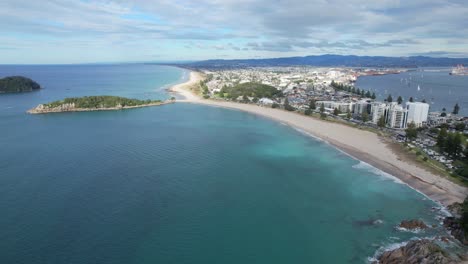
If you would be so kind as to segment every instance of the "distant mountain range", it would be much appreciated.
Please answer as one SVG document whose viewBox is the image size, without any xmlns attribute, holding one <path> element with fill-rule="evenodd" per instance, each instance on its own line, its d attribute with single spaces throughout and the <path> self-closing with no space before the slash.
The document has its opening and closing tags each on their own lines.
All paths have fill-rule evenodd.
<svg viewBox="0 0 468 264">
<path fill-rule="evenodd" d="M 299 57 L 273 58 L 265 59 L 246 59 L 224 60 L 209 60 L 187 63 L 183 66 L 198 68 L 226 68 L 249 67 L 285 66 L 306 66 L 304 65 L 329 67 L 332 66 L 357 67 L 403 67 L 407 68 L 420 67 L 452 67 L 461 64 L 468 65 L 468 58 L 438 58 L 422 56 L 400 57 L 370 56 L 340 55 L 328 55 L 323 55 Z"/>
</svg>

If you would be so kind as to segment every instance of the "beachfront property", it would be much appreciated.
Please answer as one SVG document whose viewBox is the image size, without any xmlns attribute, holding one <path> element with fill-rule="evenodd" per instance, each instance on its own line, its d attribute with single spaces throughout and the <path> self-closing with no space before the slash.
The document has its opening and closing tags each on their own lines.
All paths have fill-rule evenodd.
<svg viewBox="0 0 468 264">
<path fill-rule="evenodd" d="M 427 123 L 429 111 L 429 104 L 420 102 L 410 102 L 406 103 L 406 108 L 408 111 L 408 115 L 407 122 L 411 123 L 411 122 L 415 124 L 417 127 L 421 127 L 422 125 Z"/>
<path fill-rule="evenodd" d="M 317 113 L 323 104 L 325 113 L 333 114 L 336 108 L 339 113 L 350 113 L 354 119 L 363 120 L 363 114 L 367 114 L 369 123 L 376 125 L 383 119 L 385 127 L 395 129 L 406 129 L 409 123 L 414 122 L 417 127 L 428 123 L 429 105 L 425 103 L 413 103 L 399 104 L 395 102 L 384 102 L 369 98 L 369 93 L 365 96 L 363 92 L 357 92 L 336 88 L 333 83 L 352 87 L 358 76 L 392 73 L 382 69 L 375 70 L 367 69 L 345 68 L 290 67 L 254 67 L 246 68 L 216 70 L 212 69 L 204 70 L 208 77 L 207 86 L 213 96 L 220 93 L 223 87 L 232 87 L 239 84 L 248 83 L 259 83 L 271 86 L 281 91 L 285 98 L 288 98 L 289 104 L 301 112 L 309 108 L 309 104 L 311 100 L 315 101 Z M 285 99 L 258 98 L 257 104 L 264 105 L 283 104 Z M 240 96 L 237 100 L 244 100 Z"/>
</svg>

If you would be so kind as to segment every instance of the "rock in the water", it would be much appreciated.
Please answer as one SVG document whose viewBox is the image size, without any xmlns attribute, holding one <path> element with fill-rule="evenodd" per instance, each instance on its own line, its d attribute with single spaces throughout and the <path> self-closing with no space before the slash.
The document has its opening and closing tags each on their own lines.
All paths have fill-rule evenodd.
<svg viewBox="0 0 468 264">
<path fill-rule="evenodd" d="M 409 230 L 420 229 L 425 229 L 429 227 L 422 221 L 420 220 L 405 220 L 401 222 L 399 226 L 400 228 L 404 228 Z"/>
<path fill-rule="evenodd" d="M 418 264 L 425 263 L 427 264 L 431 263 L 444 264 L 455 263 L 442 248 L 433 242 L 427 239 L 417 240 L 411 241 L 406 245 L 397 249 L 385 252 L 380 256 L 378 258 L 378 263 L 387 264 Z"/>
</svg>

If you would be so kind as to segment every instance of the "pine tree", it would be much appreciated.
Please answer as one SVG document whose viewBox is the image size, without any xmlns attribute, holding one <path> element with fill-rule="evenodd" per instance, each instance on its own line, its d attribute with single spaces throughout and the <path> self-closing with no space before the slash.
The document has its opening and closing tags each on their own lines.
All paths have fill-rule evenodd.
<svg viewBox="0 0 468 264">
<path fill-rule="evenodd" d="M 378 126 L 382 128 L 385 127 L 386 123 L 385 121 L 385 117 L 383 116 L 382 115 L 379 119 L 377 125 L 378 123 Z"/>
<path fill-rule="evenodd" d="M 457 102 L 455 105 L 452 113 L 456 115 L 460 112 L 459 111 L 460 108 Z"/>
<path fill-rule="evenodd" d="M 398 104 L 402 104 L 402 103 L 403 100 L 401 96 L 398 96 L 397 100 Z"/>
<path fill-rule="evenodd" d="M 368 90 L 365 94 L 366 99 L 367 98 L 371 98 L 370 90 L 369 92 Z"/>
<path fill-rule="evenodd" d="M 374 91 L 371 96 L 372 99 L 376 99 L 376 96 Z"/>
<path fill-rule="evenodd" d="M 309 105 L 309 109 L 313 110 L 317 109 L 316 108 L 315 100 L 311 100 Z"/>
<path fill-rule="evenodd" d="M 363 122 L 367 122 L 369 118 L 368 114 L 365 110 L 362 114 L 362 120 Z"/>
<path fill-rule="evenodd" d="M 420 102 L 425 103 L 426 103 L 426 100 L 424 99 Z"/>
<path fill-rule="evenodd" d="M 320 107 L 320 113 L 324 113 L 325 109 L 324 107 L 324 103 L 322 103 Z"/>
<path fill-rule="evenodd" d="M 409 100 L 409 102 L 414 102 L 414 101 L 413 97 L 410 97 Z"/>
<path fill-rule="evenodd" d="M 437 145 L 442 151 L 444 150 L 446 146 L 446 142 L 447 132 L 446 128 L 442 128 L 439 132 L 437 139 Z"/>
<path fill-rule="evenodd" d="M 350 119 L 351 117 L 351 112 L 348 108 L 347 113 L 347 118 Z"/>
<path fill-rule="evenodd" d="M 388 103 L 391 103 L 393 100 L 392 96 L 390 95 L 388 95 L 387 100 Z"/>
<path fill-rule="evenodd" d="M 408 124 L 408 128 L 405 130 L 406 134 L 406 138 L 410 140 L 411 141 L 417 138 L 418 131 L 414 122 L 412 122 Z"/>
</svg>

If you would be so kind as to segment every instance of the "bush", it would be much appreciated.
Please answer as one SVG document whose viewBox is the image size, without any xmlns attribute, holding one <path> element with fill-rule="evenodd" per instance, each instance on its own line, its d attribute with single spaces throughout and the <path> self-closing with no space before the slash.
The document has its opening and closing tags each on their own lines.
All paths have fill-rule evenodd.
<svg viewBox="0 0 468 264">
<path fill-rule="evenodd" d="M 271 107 L 274 108 L 279 108 L 279 104 L 277 103 L 273 103 Z"/>
<path fill-rule="evenodd" d="M 312 114 L 312 110 L 310 109 L 306 109 L 308 110 L 305 110 L 304 114 L 309 116 L 310 115 Z"/>
<path fill-rule="evenodd" d="M 429 158 L 425 157 L 424 156 L 423 161 L 427 161 L 428 159 Z"/>
</svg>

